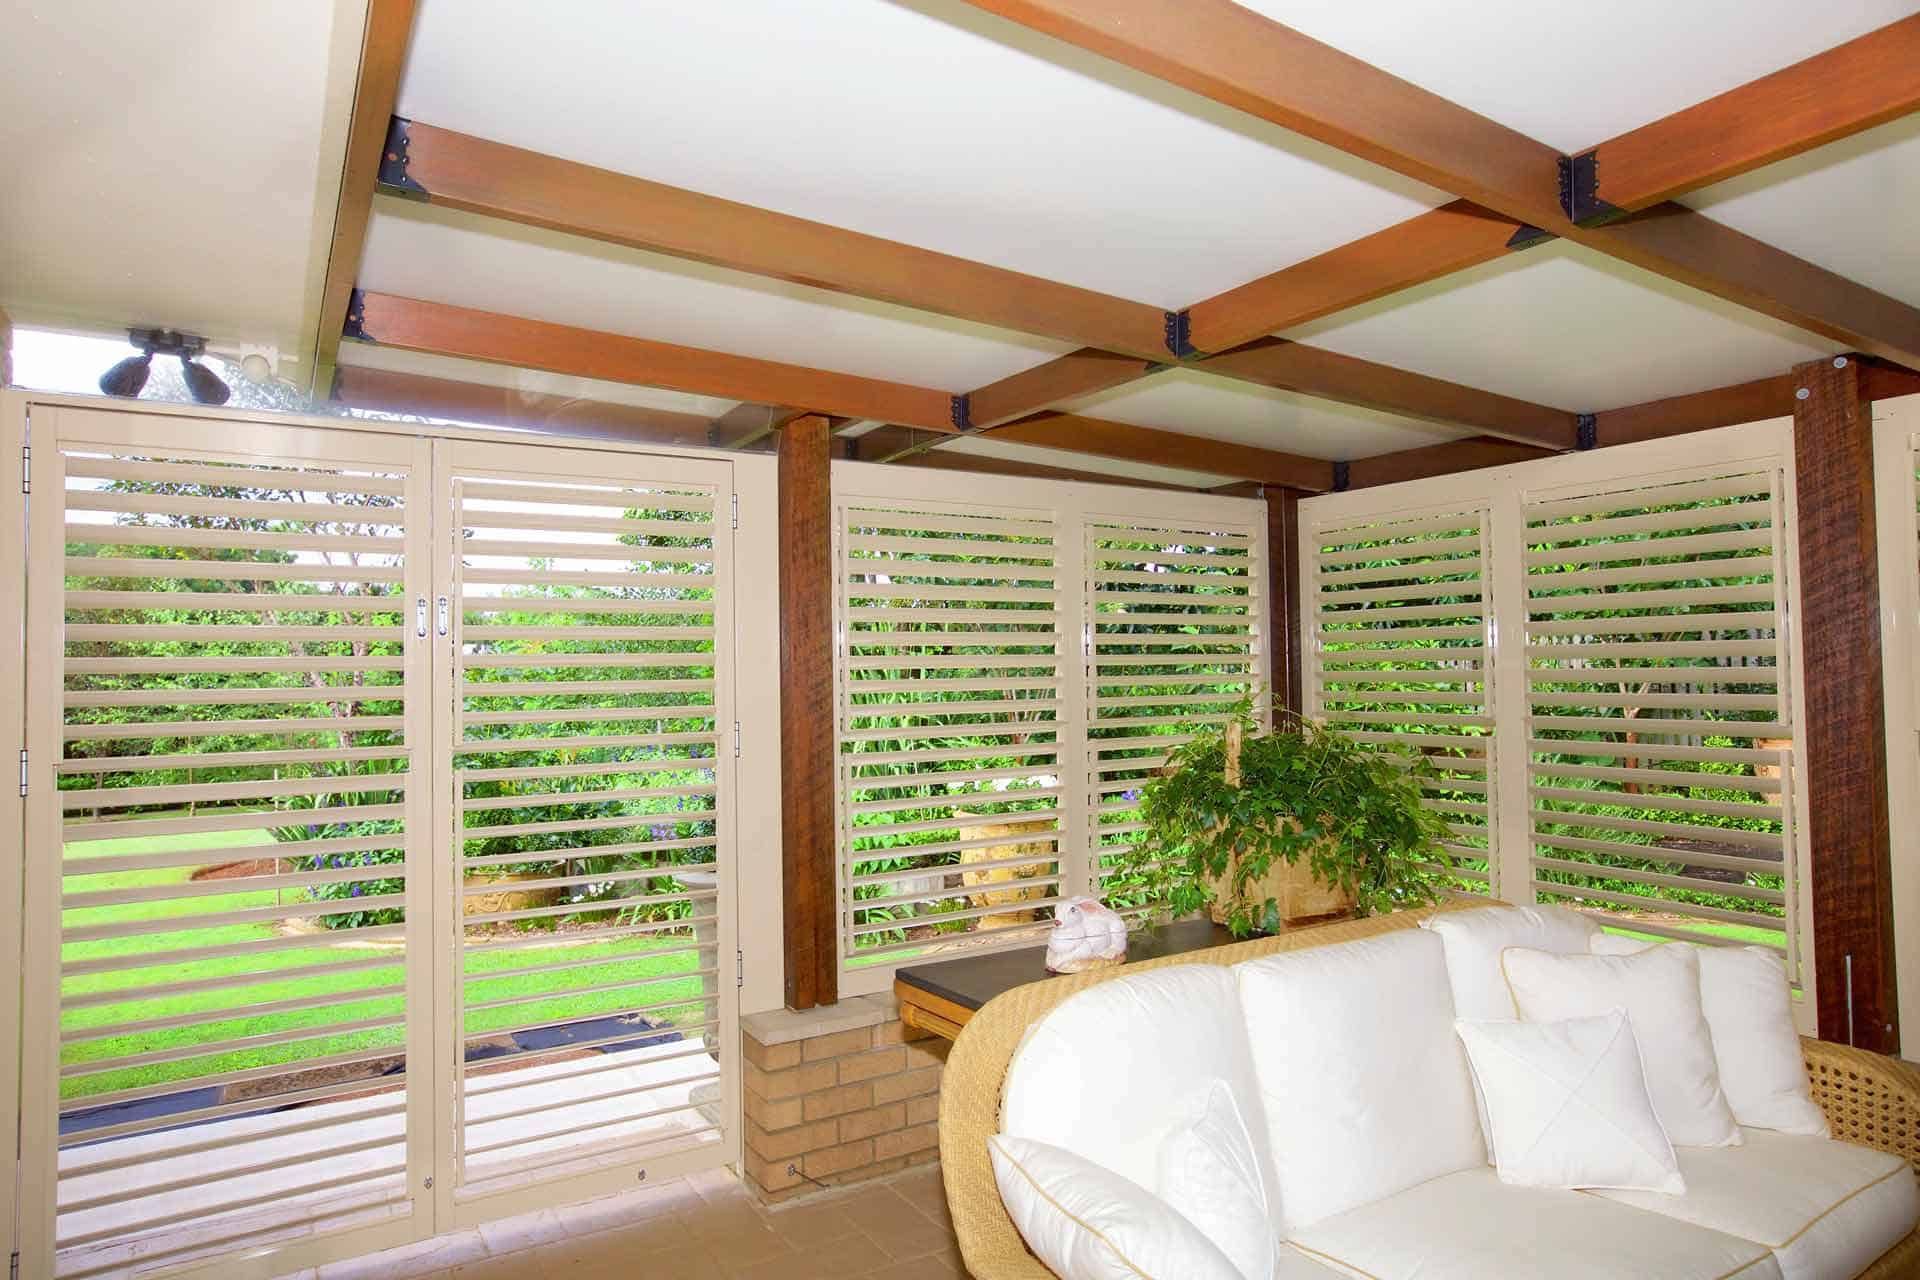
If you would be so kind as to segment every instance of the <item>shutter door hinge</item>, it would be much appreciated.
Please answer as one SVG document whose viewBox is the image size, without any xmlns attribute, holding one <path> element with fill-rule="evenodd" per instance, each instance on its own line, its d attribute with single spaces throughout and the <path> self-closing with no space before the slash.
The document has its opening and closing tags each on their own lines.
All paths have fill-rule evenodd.
<svg viewBox="0 0 1920 1280">
<path fill-rule="evenodd" d="M 22 494 L 31 494 L 31 472 L 30 467 L 31 447 L 23 444 L 22 453 Z"/>
<path fill-rule="evenodd" d="M 10 1280 L 19 1280 L 21 1259 L 20 1251 L 13 1251 L 10 1256 L 10 1268 L 9 1272 Z"/>
<path fill-rule="evenodd" d="M 744 987 L 744 950 L 736 950 L 736 985 L 739 989 Z"/>
<path fill-rule="evenodd" d="M 731 495 L 731 527 L 736 530 L 739 528 L 739 501 L 738 494 L 736 493 Z"/>
<path fill-rule="evenodd" d="M 741 755 L 742 739 L 741 723 L 737 719 L 733 726 L 733 754 L 736 758 Z"/>
<path fill-rule="evenodd" d="M 19 754 L 20 771 L 19 780 L 19 793 L 21 797 L 27 797 L 29 789 L 29 750 L 22 748 Z"/>
</svg>

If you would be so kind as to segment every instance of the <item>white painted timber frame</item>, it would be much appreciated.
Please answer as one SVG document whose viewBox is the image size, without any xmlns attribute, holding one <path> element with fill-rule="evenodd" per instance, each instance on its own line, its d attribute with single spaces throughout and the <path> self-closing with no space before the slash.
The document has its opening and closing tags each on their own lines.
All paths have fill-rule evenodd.
<svg viewBox="0 0 1920 1280">
<path fill-rule="evenodd" d="M 26 416 L 24 403 L 0 404 L 0 761 L 6 765 L 6 776 L 0 779 L 0 919 L 15 927 L 0 928 L 5 947 L 0 960 L 10 970 L 0 985 L 0 1253 L 12 1259 L 20 1246 L 17 1230 L 17 1164 L 9 1162 L 19 1149 L 20 1018 L 24 965 L 23 886 L 25 735 L 25 669 L 23 625 L 26 587 Z"/>
<path fill-rule="evenodd" d="M 0 391 L 0 448 L 21 459 L 31 415 L 34 470 L 57 495 L 56 440 L 138 444 L 163 439 L 174 456 L 297 456 L 317 448 L 331 460 L 411 460 L 420 519 L 408 527 L 425 579 L 407 594 L 437 595 L 449 569 L 429 549 L 433 455 L 590 484 L 621 476 L 702 482 L 713 487 L 718 554 L 731 561 L 731 576 L 715 606 L 716 672 L 718 831 L 722 877 L 716 894 L 718 1042 L 732 1048 L 741 1010 L 775 1007 L 780 992 L 776 572 L 774 460 L 709 451 L 577 441 L 537 434 L 324 417 L 267 416 L 154 402 L 121 402 Z M 451 890 L 451 862 L 432 853 L 451 842 L 451 795 L 408 790 L 421 837 L 438 830 L 410 859 L 443 867 L 408 876 L 409 924 L 424 944 L 407 952 L 408 989 L 435 993 L 408 1006 L 407 1047 L 419 1083 L 408 1090 L 408 1212 L 355 1230 L 254 1245 L 182 1266 L 173 1273 L 259 1279 L 345 1259 L 492 1218 L 604 1194 L 739 1159 L 738 1055 L 727 1051 L 717 1113 L 726 1121 L 719 1142 L 641 1164 L 613 1155 L 565 1167 L 568 1176 L 485 1186 L 477 1196 L 460 1195 L 451 1133 L 450 1026 L 435 1024 L 451 983 L 444 942 Z M 33 656 L 23 664 L 20 628 L 0 625 L 0 747 L 14 760 L 23 736 L 49 746 L 31 757 L 32 825 L 11 779 L 0 797 L 0 916 L 29 955 L 58 955 L 59 876 L 40 875 L 32 904 L 23 903 L 23 827 L 42 845 L 60 846 L 54 765 L 61 755 L 59 698 L 26 699 L 28 688 L 61 688 L 62 501 L 33 504 L 12 483 L 0 498 L 0 554 L 28 572 L 0 575 L 0 619 L 34 619 Z M 24 1163 L 0 1166 L 0 1228 L 29 1280 L 51 1275 L 52 1179 L 35 1172 L 50 1166 L 59 1080 L 57 989 L 29 981 L 24 1014 L 38 1028 L 23 1080 L 12 1078 L 19 987 L 10 981 L 0 999 L 0 1147 L 25 1111 Z M 409 666 L 422 672 L 415 712 L 424 728 L 407 739 L 423 761 L 438 700 L 429 694 L 427 673 L 447 667 L 409 643 Z M 27 1193 L 17 1216 L 9 1200 L 17 1184 Z M 733 753 L 734 722 L 741 724 L 739 757 Z"/>
<path fill-rule="evenodd" d="M 1486 512 L 1481 572 L 1491 591 L 1486 630 L 1495 756 L 1490 800 L 1494 831 L 1493 893 L 1509 901 L 1534 902 L 1532 831 L 1529 812 L 1530 754 L 1526 747 L 1534 717 L 1529 700 L 1527 537 L 1526 511 L 1545 503 L 1706 476 L 1770 471 L 1779 574 L 1773 607 L 1779 621 L 1777 662 L 1784 675 L 1784 716 L 1789 726 L 1804 697 L 1799 651 L 1798 548 L 1795 534 L 1792 419 L 1775 420 L 1374 488 L 1315 496 L 1301 502 L 1300 573 L 1309 714 L 1315 714 L 1319 654 L 1313 616 L 1322 530 L 1342 529 L 1363 521 L 1417 518 L 1476 510 Z M 1811 891 L 1807 876 L 1806 789 L 1798 783 L 1798 753 L 1785 751 L 1782 807 L 1790 850 L 1785 901 L 1789 970 L 1797 987 L 1812 990 Z M 1810 1000 L 1799 1000 L 1795 1014 L 1810 1032 L 1814 1018 Z M 1911 507 L 1912 477 L 1905 491 Z"/>
<path fill-rule="evenodd" d="M 1099 823 L 1098 743 L 1089 744 L 1088 730 L 1095 707 L 1094 591 L 1088 558 L 1091 533 L 1097 526 L 1164 523 L 1196 529 L 1231 530 L 1245 541 L 1252 570 L 1248 576 L 1251 682 L 1264 689 L 1270 684 L 1266 507 L 1263 501 L 1113 485 L 977 475 L 837 461 L 832 464 L 835 586 L 837 757 L 846 738 L 848 705 L 847 546 L 848 511 L 870 508 L 909 508 L 937 519 L 1025 522 L 1052 530 L 1052 557 L 1044 572 L 1053 579 L 1052 616 L 1057 619 L 1057 691 L 1057 869 L 1043 878 L 1056 887 L 1038 908 L 1057 897 L 1097 893 L 1095 845 Z M 850 805 L 844 769 L 835 791 L 843 997 L 889 990 L 898 965 L 938 958 L 933 952 L 907 950 L 872 962 L 852 964 Z M 1035 944 L 1038 925 L 957 935 L 941 948 L 996 949 Z"/>
<path fill-rule="evenodd" d="M 1879 567 L 1896 969 L 1901 1026 L 1920 1027 L 1920 517 L 1920 394 L 1872 403 Z"/>
</svg>

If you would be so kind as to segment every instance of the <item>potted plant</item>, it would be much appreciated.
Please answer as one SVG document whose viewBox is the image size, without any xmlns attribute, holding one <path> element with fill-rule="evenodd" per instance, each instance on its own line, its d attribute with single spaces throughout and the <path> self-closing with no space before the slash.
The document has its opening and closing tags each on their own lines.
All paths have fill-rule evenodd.
<svg viewBox="0 0 1920 1280">
<path fill-rule="evenodd" d="M 1260 736 L 1250 698 L 1234 707 L 1230 720 L 1171 752 L 1166 769 L 1143 786 L 1139 803 L 1144 834 L 1124 858 L 1137 882 L 1174 919 L 1206 907 L 1237 936 L 1278 930 L 1290 920 L 1342 910 L 1365 915 L 1438 901 L 1448 890 L 1445 820 L 1424 804 L 1420 783 L 1436 774 L 1421 755 L 1402 749 L 1377 750 L 1311 721 L 1293 717 Z"/>
</svg>

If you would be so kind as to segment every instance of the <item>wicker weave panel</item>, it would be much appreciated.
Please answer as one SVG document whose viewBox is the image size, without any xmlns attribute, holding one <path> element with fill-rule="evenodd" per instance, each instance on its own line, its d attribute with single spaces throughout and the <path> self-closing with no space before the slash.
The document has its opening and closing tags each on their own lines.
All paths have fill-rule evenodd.
<svg viewBox="0 0 1920 1280">
<path fill-rule="evenodd" d="M 1326 925 L 1204 951 L 1160 958 L 1114 969 L 1062 977 L 1017 988 L 989 1001 L 966 1025 L 950 1052 L 942 1082 L 939 1129 L 943 1173 L 955 1232 L 970 1274 L 980 1280 L 1048 1280 L 1054 1274 L 1030 1254 L 1002 1205 L 987 1152 L 987 1139 L 999 1130 L 1000 1085 L 1027 1028 L 1056 1006 L 1086 988 L 1146 969 L 1185 963 L 1233 964 L 1266 955 L 1364 938 L 1414 926 L 1430 912 L 1405 913 Z M 1814 1101 L 1826 1112 L 1835 1137 L 1899 1154 L 1920 1168 L 1920 1069 L 1874 1053 L 1803 1038 Z M 1860 1276 L 1860 1280 L 1893 1280 L 1920 1276 L 1920 1234 L 1910 1235 Z M 1463 901 L 1457 908 L 1469 909 L 1486 904 Z"/>
</svg>

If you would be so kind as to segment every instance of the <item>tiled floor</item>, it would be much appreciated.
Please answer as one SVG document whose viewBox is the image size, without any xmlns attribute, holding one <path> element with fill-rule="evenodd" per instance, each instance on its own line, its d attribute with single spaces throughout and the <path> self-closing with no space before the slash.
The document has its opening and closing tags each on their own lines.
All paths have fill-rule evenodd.
<svg viewBox="0 0 1920 1280">
<path fill-rule="evenodd" d="M 945 1203 L 939 1170 L 936 1164 L 883 1180 L 767 1209 L 751 1199 L 731 1173 L 718 1171 L 640 1192 L 491 1223 L 472 1231 L 301 1273 L 297 1280 L 825 1280 L 948 1280 L 964 1276 Z"/>
</svg>

